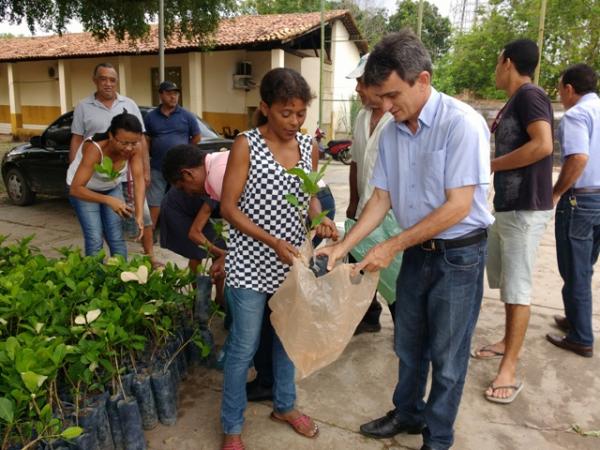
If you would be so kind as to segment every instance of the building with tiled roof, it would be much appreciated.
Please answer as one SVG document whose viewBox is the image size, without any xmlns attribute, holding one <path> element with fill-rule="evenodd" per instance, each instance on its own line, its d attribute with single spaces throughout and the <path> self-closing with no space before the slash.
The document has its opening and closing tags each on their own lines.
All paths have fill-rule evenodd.
<svg viewBox="0 0 600 450">
<path fill-rule="evenodd" d="M 290 67 L 302 73 L 317 95 L 319 90 L 320 17 L 318 13 L 240 16 L 222 19 L 217 30 L 210 36 L 195 40 L 174 37 L 167 41 L 165 48 L 166 77 L 182 87 L 182 106 L 202 116 L 220 132 L 224 127 L 244 129 L 249 126 L 249 119 L 260 101 L 256 87 L 264 73 L 274 67 Z M 25 37 L 0 39 L 0 133 L 29 133 L 42 129 L 62 113 L 71 109 L 94 90 L 91 78 L 93 68 L 100 62 L 111 62 L 119 72 L 120 93 L 132 97 L 139 105 L 155 105 L 158 101 L 158 48 L 157 27 L 153 25 L 147 38 L 136 42 L 119 42 L 112 37 L 99 42 L 88 33 L 74 33 L 61 36 Z M 353 18 L 347 10 L 325 12 L 326 48 L 325 52 L 323 108 L 323 126 L 331 131 L 347 132 L 349 100 L 353 93 L 354 80 L 346 80 L 345 75 L 352 70 L 361 54 L 367 52 L 367 44 L 362 38 Z M 307 131 L 317 127 L 318 102 L 317 97 L 311 106 L 305 125 Z"/>
</svg>

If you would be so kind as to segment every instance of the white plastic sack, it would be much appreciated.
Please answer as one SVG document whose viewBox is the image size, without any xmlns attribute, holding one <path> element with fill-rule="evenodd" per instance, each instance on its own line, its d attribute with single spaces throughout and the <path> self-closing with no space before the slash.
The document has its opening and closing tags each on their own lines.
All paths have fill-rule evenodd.
<svg viewBox="0 0 600 450">
<path fill-rule="evenodd" d="M 378 283 L 379 272 L 367 273 L 350 279 L 351 264 L 339 264 L 330 272 L 318 278 L 308 266 L 312 253 L 310 243 L 301 249 L 301 257 L 296 259 L 287 277 L 268 303 L 272 311 L 271 322 L 288 355 L 295 365 L 297 379 L 301 379 L 326 366 L 338 358 L 352 337 L 357 326 L 370 305 Z"/>
</svg>

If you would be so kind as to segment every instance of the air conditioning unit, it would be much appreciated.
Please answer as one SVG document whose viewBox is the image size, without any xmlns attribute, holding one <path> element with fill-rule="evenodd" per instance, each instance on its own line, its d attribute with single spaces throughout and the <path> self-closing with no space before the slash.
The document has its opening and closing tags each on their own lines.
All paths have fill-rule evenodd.
<svg viewBox="0 0 600 450">
<path fill-rule="evenodd" d="M 242 61 L 238 63 L 237 64 L 236 71 L 236 75 L 240 75 L 251 76 L 252 74 L 252 62 L 248 61 Z"/>
<path fill-rule="evenodd" d="M 250 75 L 233 75 L 233 89 L 242 89 L 248 91 L 256 87 L 256 83 L 255 83 Z"/>
<path fill-rule="evenodd" d="M 47 73 L 49 78 L 54 79 L 58 79 L 59 77 L 59 73 L 58 66 L 56 65 L 52 65 L 48 67 Z"/>
</svg>

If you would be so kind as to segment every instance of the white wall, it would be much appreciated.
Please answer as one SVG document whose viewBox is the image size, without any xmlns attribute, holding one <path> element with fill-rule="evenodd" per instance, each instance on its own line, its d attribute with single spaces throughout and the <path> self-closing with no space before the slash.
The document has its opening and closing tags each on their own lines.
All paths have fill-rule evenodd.
<svg viewBox="0 0 600 450">
<path fill-rule="evenodd" d="M 315 96 L 308 110 L 307 116 L 303 127 L 307 133 L 313 135 L 318 125 L 319 93 L 319 71 L 320 59 L 317 57 L 307 57 L 301 59 L 301 73 L 310 86 L 312 91 Z"/>
<path fill-rule="evenodd" d="M 204 93 L 204 103 L 203 110 L 206 111 L 226 113 L 244 113 L 246 106 L 246 91 L 233 88 L 233 75 L 235 74 L 237 63 L 246 60 L 246 52 L 242 50 L 237 51 L 222 51 L 205 53 L 203 61 L 204 81 L 203 85 Z"/>
<path fill-rule="evenodd" d="M 332 95 L 334 100 L 333 109 L 333 125 L 337 135 L 350 133 L 350 110 L 351 102 L 349 101 L 355 93 L 356 82 L 352 79 L 347 79 L 346 75 L 352 71 L 356 66 L 360 58 L 360 54 L 355 42 L 350 41 L 350 36 L 347 30 L 341 21 L 337 20 L 333 25 L 332 36 L 332 61 L 333 65 L 332 80 Z"/>
<path fill-rule="evenodd" d="M 34 61 L 32 62 L 20 62 L 15 64 L 16 72 L 16 78 L 20 86 L 21 105 L 48 106 L 59 106 L 60 102 L 59 98 L 58 73 L 58 61 Z M 48 71 L 51 67 L 56 70 L 56 74 L 54 78 L 49 76 Z"/>
</svg>

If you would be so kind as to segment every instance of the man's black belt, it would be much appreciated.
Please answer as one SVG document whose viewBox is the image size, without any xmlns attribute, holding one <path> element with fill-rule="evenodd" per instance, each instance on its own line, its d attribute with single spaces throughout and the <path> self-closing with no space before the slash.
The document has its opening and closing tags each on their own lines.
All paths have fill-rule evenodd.
<svg viewBox="0 0 600 450">
<path fill-rule="evenodd" d="M 431 239 L 423 242 L 419 246 L 422 250 L 429 251 L 437 251 L 445 249 L 460 248 L 475 244 L 487 238 L 487 229 L 479 229 L 458 238 L 452 239 Z"/>
<path fill-rule="evenodd" d="M 586 188 L 576 188 L 572 189 L 572 193 L 575 194 L 600 194 L 600 188 L 593 187 L 590 187 Z"/>
</svg>

